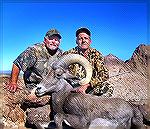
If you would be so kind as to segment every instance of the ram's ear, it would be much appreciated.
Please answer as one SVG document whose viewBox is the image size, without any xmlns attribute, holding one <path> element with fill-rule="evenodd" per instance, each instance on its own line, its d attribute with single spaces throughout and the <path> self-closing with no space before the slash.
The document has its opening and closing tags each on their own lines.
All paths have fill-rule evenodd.
<svg viewBox="0 0 150 129">
<path fill-rule="evenodd" d="M 65 70 L 64 69 L 60 67 L 61 68 L 57 68 L 54 72 L 55 76 L 59 76 L 58 77 L 63 75 L 65 72 Z"/>
<path fill-rule="evenodd" d="M 77 77 L 73 75 L 68 72 L 64 73 L 62 76 L 68 83 L 72 85 L 72 87 L 76 87 L 80 86 L 79 81 L 80 83 L 80 79 Z"/>
<path fill-rule="evenodd" d="M 65 79 L 73 79 L 78 80 L 76 79 L 80 80 L 78 78 L 70 73 L 69 72 L 67 69 L 66 72 L 62 74 L 62 76 L 61 77 Z"/>
</svg>

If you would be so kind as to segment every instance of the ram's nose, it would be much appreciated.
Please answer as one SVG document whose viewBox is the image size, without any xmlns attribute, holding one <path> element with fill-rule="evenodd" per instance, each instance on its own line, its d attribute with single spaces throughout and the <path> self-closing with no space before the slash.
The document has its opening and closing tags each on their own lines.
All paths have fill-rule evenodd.
<svg viewBox="0 0 150 129">
<path fill-rule="evenodd" d="M 37 87 L 35 91 L 35 95 L 38 96 L 40 95 L 40 91 L 41 87 Z"/>
<path fill-rule="evenodd" d="M 37 87 L 36 90 L 40 90 L 41 88 L 42 87 Z"/>
</svg>

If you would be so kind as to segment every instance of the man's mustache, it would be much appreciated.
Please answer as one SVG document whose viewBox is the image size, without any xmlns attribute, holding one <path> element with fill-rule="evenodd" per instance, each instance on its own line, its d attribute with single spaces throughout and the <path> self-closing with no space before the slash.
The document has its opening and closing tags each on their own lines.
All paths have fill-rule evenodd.
<svg viewBox="0 0 150 129">
<path fill-rule="evenodd" d="M 85 42 L 80 43 L 84 45 L 86 45 L 84 44 L 89 45 L 89 43 L 85 41 Z"/>
</svg>

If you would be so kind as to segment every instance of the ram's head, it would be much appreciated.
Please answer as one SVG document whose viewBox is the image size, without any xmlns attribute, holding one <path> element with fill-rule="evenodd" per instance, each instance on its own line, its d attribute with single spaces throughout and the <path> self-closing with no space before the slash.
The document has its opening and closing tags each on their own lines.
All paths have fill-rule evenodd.
<svg viewBox="0 0 150 129">
<path fill-rule="evenodd" d="M 56 61 L 52 64 L 52 67 L 50 67 L 49 72 L 46 77 L 43 77 L 43 79 L 40 84 L 38 84 L 36 91 L 36 95 L 38 96 L 42 96 L 47 93 L 50 93 L 59 91 L 62 87 L 66 85 L 66 84 L 72 86 L 67 81 L 71 80 L 75 80 L 76 84 L 83 85 L 89 83 L 92 76 L 92 67 L 89 62 L 86 58 L 80 55 L 76 54 L 69 54 L 61 57 L 60 60 Z M 85 74 L 86 74 L 85 78 L 81 79 L 81 80 L 76 78 L 76 77 L 70 74 L 68 70 L 68 66 L 71 64 L 75 64 L 73 63 L 77 63 L 83 66 L 85 70 Z"/>
</svg>

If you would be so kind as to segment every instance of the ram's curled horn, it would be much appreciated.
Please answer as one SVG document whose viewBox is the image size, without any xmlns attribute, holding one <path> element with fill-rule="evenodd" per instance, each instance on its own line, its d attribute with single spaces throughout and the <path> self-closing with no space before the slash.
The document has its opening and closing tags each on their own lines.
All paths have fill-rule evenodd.
<svg viewBox="0 0 150 129">
<path fill-rule="evenodd" d="M 84 57 L 78 54 L 69 54 L 62 56 L 62 58 L 56 63 L 58 64 L 54 64 L 53 67 L 55 69 L 60 68 L 58 67 L 66 68 L 71 64 L 77 63 L 83 66 L 85 70 L 86 74 L 86 77 L 80 80 L 79 83 L 80 85 L 84 85 L 90 82 L 92 75 L 92 67 L 88 60 Z"/>
</svg>

